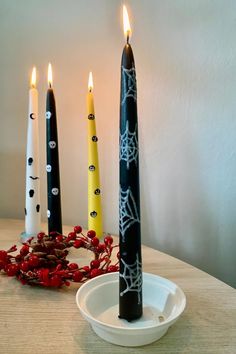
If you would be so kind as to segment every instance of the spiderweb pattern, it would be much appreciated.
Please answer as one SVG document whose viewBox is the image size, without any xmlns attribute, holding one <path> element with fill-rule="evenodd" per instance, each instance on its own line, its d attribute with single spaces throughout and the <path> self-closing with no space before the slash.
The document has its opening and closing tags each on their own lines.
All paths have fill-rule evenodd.
<svg viewBox="0 0 236 354">
<path fill-rule="evenodd" d="M 126 241 L 125 240 L 125 233 L 128 228 L 133 224 L 136 222 L 140 223 L 139 215 L 135 200 L 131 190 L 129 186 L 127 190 L 123 190 L 121 186 L 120 188 L 119 209 L 119 225 L 120 233 L 122 236 L 122 242 Z"/>
<path fill-rule="evenodd" d="M 122 100 L 121 105 L 123 105 L 128 97 L 132 97 L 136 102 L 137 98 L 136 79 L 136 75 L 135 68 L 133 67 L 129 69 L 124 68 L 124 66 L 122 66 L 122 74 L 124 86 L 124 88 L 122 96 Z"/>
<path fill-rule="evenodd" d="M 141 302 L 142 282 L 142 265 L 137 252 L 136 257 L 136 259 L 134 263 L 130 265 L 126 264 L 122 258 L 121 261 L 123 265 L 123 271 L 122 275 L 120 272 L 120 277 L 124 279 L 126 286 L 125 290 L 123 290 L 120 294 L 120 296 L 122 296 L 128 292 L 137 292 L 138 296 L 138 301 L 139 305 Z"/>
<path fill-rule="evenodd" d="M 137 128 L 137 124 L 136 124 L 134 132 L 130 132 L 129 127 L 129 121 L 127 121 L 126 124 L 125 130 L 123 134 L 120 134 L 120 160 L 125 160 L 126 164 L 128 170 L 131 163 L 133 160 L 137 165 L 138 153 L 138 147 Z"/>
</svg>

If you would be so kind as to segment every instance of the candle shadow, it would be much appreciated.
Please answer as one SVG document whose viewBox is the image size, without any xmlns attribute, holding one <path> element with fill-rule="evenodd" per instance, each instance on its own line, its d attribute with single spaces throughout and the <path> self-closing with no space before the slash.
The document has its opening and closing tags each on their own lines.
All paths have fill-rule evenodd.
<svg viewBox="0 0 236 354">
<path fill-rule="evenodd" d="M 140 179 L 145 181 L 146 188 L 141 188 L 142 224 L 142 242 L 147 245 L 183 260 L 206 271 L 211 274 L 222 279 L 221 274 L 226 274 L 226 269 L 231 267 L 228 258 L 226 266 L 224 254 L 221 250 L 222 236 L 220 233 L 219 223 L 216 217 L 218 215 L 212 197 L 215 186 L 208 182 L 203 174 L 204 170 L 202 164 L 203 149 L 196 140 L 189 132 L 187 128 L 185 133 L 178 137 L 173 146 L 169 145 L 169 151 L 156 152 L 148 155 L 149 159 L 142 158 L 141 163 L 141 170 L 143 174 Z M 231 256 L 231 265 L 236 264 L 232 257 L 232 252 L 228 252 L 229 260 Z M 165 144 L 161 140 L 161 131 L 156 139 L 160 139 L 160 145 Z"/>
</svg>

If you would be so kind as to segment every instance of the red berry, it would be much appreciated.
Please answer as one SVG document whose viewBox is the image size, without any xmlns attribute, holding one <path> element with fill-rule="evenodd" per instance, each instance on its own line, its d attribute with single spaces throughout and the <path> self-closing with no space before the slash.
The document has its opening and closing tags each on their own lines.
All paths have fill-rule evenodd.
<svg viewBox="0 0 236 354">
<path fill-rule="evenodd" d="M 100 253 L 104 252 L 105 250 L 105 244 L 101 243 L 102 244 L 98 244 L 97 248 L 97 252 Z"/>
<path fill-rule="evenodd" d="M 100 264 L 100 261 L 98 260 L 92 260 L 90 263 L 90 265 L 91 269 L 98 268 L 99 268 Z"/>
<path fill-rule="evenodd" d="M 23 261 L 20 265 L 20 269 L 25 272 L 27 272 L 29 270 L 30 266 L 29 261 Z"/>
<path fill-rule="evenodd" d="M 87 237 L 92 239 L 93 238 L 96 236 L 96 232 L 93 230 L 89 230 L 87 233 Z"/>
<path fill-rule="evenodd" d="M 56 274 L 55 275 L 54 274 L 50 280 L 50 281 L 49 285 L 53 287 L 58 287 L 62 285 L 62 281 L 60 276 Z"/>
<path fill-rule="evenodd" d="M 96 245 L 97 247 L 99 243 L 99 239 L 96 237 L 95 237 L 91 239 L 91 244 L 96 247 Z"/>
<path fill-rule="evenodd" d="M 107 271 L 110 272 L 114 272 L 118 271 L 118 266 L 114 265 L 111 265 L 109 266 Z"/>
<path fill-rule="evenodd" d="M 4 262 L 7 260 L 7 252 L 3 250 L 0 250 L 0 260 Z"/>
<path fill-rule="evenodd" d="M 27 281 L 21 277 L 19 276 L 18 278 L 22 284 L 22 285 L 26 285 L 27 283 Z"/>
<path fill-rule="evenodd" d="M 23 245 L 20 251 L 21 256 L 26 256 L 29 252 L 29 246 L 27 245 Z"/>
<path fill-rule="evenodd" d="M 90 277 L 93 278 L 97 276 L 102 274 L 102 270 L 100 269 L 92 269 L 90 273 Z"/>
<path fill-rule="evenodd" d="M 42 282 L 47 282 L 49 278 L 48 276 L 49 274 L 49 269 L 45 268 L 42 268 L 38 270 L 38 274 L 39 278 Z"/>
<path fill-rule="evenodd" d="M 15 264 L 9 264 L 6 268 L 6 272 L 8 276 L 15 276 L 16 274 L 19 270 L 19 266 Z"/>
<path fill-rule="evenodd" d="M 29 259 L 29 263 L 30 267 L 37 267 L 39 264 L 39 258 L 35 255 L 32 254 Z"/>
<path fill-rule="evenodd" d="M 68 235 L 67 239 L 70 240 L 72 240 L 76 239 L 76 233 L 74 232 L 70 232 Z"/>
<path fill-rule="evenodd" d="M 74 247 L 77 248 L 83 247 L 84 243 L 82 240 L 75 240 L 74 243 Z"/>
<path fill-rule="evenodd" d="M 74 232 L 79 234 L 80 233 L 82 232 L 82 227 L 78 225 L 74 227 Z"/>
<path fill-rule="evenodd" d="M 52 237 L 55 238 L 58 234 L 58 232 L 56 231 L 52 231 L 48 234 Z"/>
<path fill-rule="evenodd" d="M 74 263 L 70 263 L 68 266 L 69 269 L 72 270 L 78 269 L 78 264 Z"/>
<path fill-rule="evenodd" d="M 107 245 L 111 245 L 113 242 L 113 238 L 110 236 L 106 236 L 104 239 L 104 243 Z"/>
<path fill-rule="evenodd" d="M 72 276 L 73 281 L 78 282 L 80 282 L 81 281 L 83 277 L 83 273 L 78 270 L 74 272 Z"/>
<path fill-rule="evenodd" d="M 59 235 L 56 237 L 56 241 L 59 242 L 63 242 L 63 235 Z"/>
<path fill-rule="evenodd" d="M 41 232 L 37 234 L 37 236 L 38 240 L 42 240 L 44 238 L 45 234 L 44 232 Z"/>
<path fill-rule="evenodd" d="M 88 266 L 84 266 L 83 269 L 87 274 L 90 270 L 90 267 Z"/>
</svg>

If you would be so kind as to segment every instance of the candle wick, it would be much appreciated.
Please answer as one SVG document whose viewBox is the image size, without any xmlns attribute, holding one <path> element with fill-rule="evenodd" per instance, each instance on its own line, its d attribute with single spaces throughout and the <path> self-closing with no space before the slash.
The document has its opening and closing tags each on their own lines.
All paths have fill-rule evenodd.
<svg viewBox="0 0 236 354">
<path fill-rule="evenodd" d="M 127 44 L 129 44 L 129 33 L 127 33 Z"/>
<path fill-rule="evenodd" d="M 50 89 L 52 86 L 50 81 L 49 86 Z"/>
</svg>

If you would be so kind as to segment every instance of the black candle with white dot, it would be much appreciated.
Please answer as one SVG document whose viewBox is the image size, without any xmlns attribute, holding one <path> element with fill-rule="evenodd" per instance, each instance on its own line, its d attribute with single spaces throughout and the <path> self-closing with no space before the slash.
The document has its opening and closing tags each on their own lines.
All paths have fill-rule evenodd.
<svg viewBox="0 0 236 354">
<path fill-rule="evenodd" d="M 46 139 L 47 161 L 46 169 L 47 173 L 47 185 L 48 207 L 47 215 L 48 217 L 48 233 L 55 231 L 62 234 L 62 225 L 61 204 L 60 181 L 59 157 L 58 142 L 57 123 L 56 106 L 54 94 L 53 90 L 51 86 L 51 82 L 49 78 L 49 87 L 47 92 L 46 111 Z M 50 64 L 49 69 L 50 71 Z"/>
</svg>

